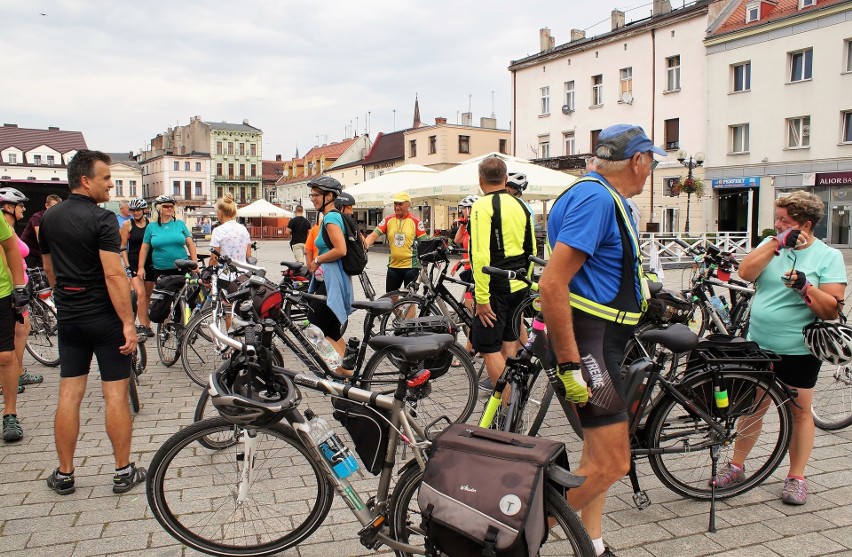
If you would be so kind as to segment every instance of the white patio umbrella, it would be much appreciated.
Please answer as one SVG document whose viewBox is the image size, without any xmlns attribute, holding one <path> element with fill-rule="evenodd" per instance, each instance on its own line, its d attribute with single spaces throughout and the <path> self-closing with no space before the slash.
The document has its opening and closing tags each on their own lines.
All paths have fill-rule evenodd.
<svg viewBox="0 0 852 557">
<path fill-rule="evenodd" d="M 249 218 L 252 217 L 270 217 L 277 218 L 292 217 L 294 213 L 276 206 L 264 199 L 260 199 L 248 205 L 237 210 L 237 216 Z"/>
<path fill-rule="evenodd" d="M 345 189 L 349 193 L 355 198 L 356 205 L 360 207 L 382 207 L 390 202 L 393 195 L 398 192 L 429 184 L 438 172 L 430 168 L 415 164 L 407 164 L 386 172 L 382 175 Z"/>
<path fill-rule="evenodd" d="M 527 201 L 554 199 L 568 186 L 577 180 L 575 176 L 536 165 L 527 160 L 498 153 L 490 153 L 464 162 L 446 170 L 433 177 L 432 182 L 421 186 L 407 188 L 413 200 L 427 200 L 439 204 L 451 204 L 459 201 L 468 195 L 480 195 L 478 165 L 481 160 L 490 156 L 497 156 L 505 161 L 509 172 L 520 172 L 526 174 L 529 184 L 523 196 Z"/>
</svg>

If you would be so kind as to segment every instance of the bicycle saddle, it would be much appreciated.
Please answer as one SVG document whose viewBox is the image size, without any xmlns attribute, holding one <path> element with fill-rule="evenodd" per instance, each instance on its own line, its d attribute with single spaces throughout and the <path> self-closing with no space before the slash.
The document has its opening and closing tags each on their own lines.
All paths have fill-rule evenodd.
<svg viewBox="0 0 852 557">
<path fill-rule="evenodd" d="M 389 347 L 396 357 L 411 363 L 420 362 L 426 359 L 438 356 L 447 349 L 455 340 L 453 335 L 445 334 L 427 334 L 420 336 L 394 336 L 388 335 L 372 337 L 369 341 L 368 345 L 376 351 Z"/>
<path fill-rule="evenodd" d="M 687 352 L 695 349 L 698 345 L 699 340 L 697 335 L 691 331 L 688 327 L 682 324 L 674 324 L 665 329 L 651 329 L 640 334 L 639 338 L 643 341 L 660 344 L 673 352 L 678 353 Z"/>
<path fill-rule="evenodd" d="M 194 261 L 182 259 L 177 259 L 175 263 L 176 268 L 182 271 L 195 270 L 198 268 L 198 264 Z"/>
<path fill-rule="evenodd" d="M 649 289 L 650 295 L 655 296 L 663 290 L 663 285 L 661 282 L 647 281 L 647 285 Z"/>
<path fill-rule="evenodd" d="M 352 307 L 356 309 L 363 309 L 375 315 L 383 315 L 389 313 L 393 310 L 393 300 L 389 298 L 384 298 L 373 301 L 366 300 L 360 301 L 356 301 L 352 303 Z"/>
<path fill-rule="evenodd" d="M 286 261 L 282 261 L 281 260 L 280 265 L 285 267 L 290 270 L 294 271 L 298 271 L 301 270 L 304 265 L 302 263 L 296 262 Z"/>
</svg>

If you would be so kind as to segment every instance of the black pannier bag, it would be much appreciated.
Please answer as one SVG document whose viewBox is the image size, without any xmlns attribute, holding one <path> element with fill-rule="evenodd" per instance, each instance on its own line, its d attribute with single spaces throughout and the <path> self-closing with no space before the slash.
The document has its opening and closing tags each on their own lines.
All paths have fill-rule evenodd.
<svg viewBox="0 0 852 557">
<path fill-rule="evenodd" d="M 541 438 L 484 429 L 465 424 L 454 424 L 441 433 L 430 449 L 431 455 L 427 463 L 419 490 L 418 502 L 422 517 L 428 555 L 441 554 L 450 557 L 479 557 L 485 555 L 496 557 L 536 557 L 548 534 L 545 504 L 545 470 L 553 463 L 567 468 L 567 457 L 563 443 Z"/>
<path fill-rule="evenodd" d="M 381 472 L 389 441 L 390 424 L 389 415 L 386 411 L 372 408 L 351 400 L 340 398 L 332 398 L 333 417 L 343 425 L 352 439 L 355 446 L 355 450 L 367 471 L 376 476 Z"/>
<path fill-rule="evenodd" d="M 148 310 L 150 321 L 157 323 L 161 323 L 165 321 L 169 315 L 170 310 L 177 294 L 181 289 L 185 283 L 185 279 L 184 275 L 170 275 L 168 276 L 160 276 L 157 280 L 155 287 L 152 292 Z"/>
</svg>

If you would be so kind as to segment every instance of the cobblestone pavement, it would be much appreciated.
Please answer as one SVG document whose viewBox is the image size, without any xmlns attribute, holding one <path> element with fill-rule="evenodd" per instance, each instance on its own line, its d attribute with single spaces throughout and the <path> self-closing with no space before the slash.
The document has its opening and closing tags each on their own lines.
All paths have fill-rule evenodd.
<svg viewBox="0 0 852 557">
<path fill-rule="evenodd" d="M 0 553 L 6 556 L 65 556 L 126 555 L 173 556 L 194 554 L 165 533 L 149 512 L 143 485 L 124 495 L 114 495 L 110 489 L 113 464 L 110 445 L 104 430 L 104 405 L 95 373 L 82 406 L 81 432 L 76 461 L 76 494 L 59 497 L 45 486 L 45 478 L 56 465 L 52 421 L 57 399 L 58 370 L 41 366 L 27 357 L 29 370 L 46 375 L 44 384 L 29 386 L 19 398 L 19 414 L 26 435 L 22 442 L 0 446 Z M 771 556 L 852 555 L 852 428 L 836 433 L 817 432 L 816 444 L 808 471 L 810 498 L 802 508 L 783 505 L 779 499 L 787 463 L 783 463 L 767 482 L 746 494 L 718 504 L 717 533 L 707 534 L 709 503 L 682 499 L 659 483 L 644 460 L 639 463 L 640 482 L 650 495 L 653 505 L 642 511 L 636 510 L 627 479 L 616 485 L 607 501 L 604 529 L 606 542 L 622 557 L 728 555 Z M 134 419 L 132 459 L 145 466 L 162 443 L 182 427 L 190 423 L 200 389 L 188 380 L 179 365 L 167 369 L 157 361 L 154 343 L 148 345 L 149 369 L 141 378 L 142 409 Z M 293 556 L 371 555 L 354 537 L 359 526 L 337 496 L 326 522 L 305 542 L 284 554 Z M 262 242 L 258 255 L 261 263 L 277 276 L 277 261 L 290 258 L 289 246 L 283 242 Z M 378 291 L 383 291 L 385 254 L 371 252 L 368 270 Z M 566 421 L 554 411 L 543 434 L 568 441 Z M 329 416 L 328 404 L 307 392 L 302 404 Z M 680 287 L 682 271 L 668 271 L 665 282 L 672 287 Z M 356 484 L 365 491 L 375 490 L 375 481 L 370 476 Z M 570 440 L 568 444 L 573 463 L 578 461 L 580 444 Z M 846 252 L 847 270 L 852 277 L 852 253 Z M 350 323 L 350 333 L 360 328 Z"/>
</svg>

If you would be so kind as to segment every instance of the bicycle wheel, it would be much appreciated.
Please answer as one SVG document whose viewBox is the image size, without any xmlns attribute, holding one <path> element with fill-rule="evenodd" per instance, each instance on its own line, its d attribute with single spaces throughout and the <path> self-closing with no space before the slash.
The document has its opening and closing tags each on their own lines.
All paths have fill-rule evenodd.
<svg viewBox="0 0 852 557">
<path fill-rule="evenodd" d="M 425 299 L 420 296 L 408 296 L 399 298 L 393 307 L 393 311 L 382 316 L 379 322 L 379 335 L 392 334 L 397 322 L 403 320 L 421 316 L 438 315 L 442 315 L 440 309 L 434 304 L 425 305 Z"/>
<path fill-rule="evenodd" d="M 547 538 L 538 555 L 543 556 L 571 556 L 594 557 L 596 553 L 588 534 L 578 516 L 568 505 L 564 497 L 551 486 L 545 485 L 545 507 L 548 518 L 554 523 L 549 532 Z M 421 527 L 421 519 L 417 499 L 417 495 L 422 476 L 422 469 L 413 465 L 403 472 L 394 489 L 391 499 L 390 514 L 392 535 L 395 540 L 421 547 L 425 545 L 424 533 Z M 407 557 L 411 554 L 400 551 L 394 551 L 398 557 Z"/>
<path fill-rule="evenodd" d="M 722 377 L 729 399 L 728 418 L 715 417 L 715 422 L 737 433 L 737 439 L 755 443 L 746 461 L 746 476 L 743 482 L 724 488 L 716 488 L 716 498 L 723 499 L 743 493 L 760 484 L 776 469 L 783 459 L 792 437 L 792 414 L 787 394 L 774 381 L 748 371 L 724 371 Z M 662 397 L 649 418 L 646 431 L 648 448 L 652 451 L 659 449 L 682 452 L 649 455 L 649 461 L 654 474 L 672 491 L 694 499 L 709 499 L 711 474 L 710 446 L 716 445 L 720 448 L 719 468 L 729 461 L 736 443 L 724 446 L 724 439 L 716 435 L 703 420 L 683 407 L 671 396 L 667 394 Z M 712 377 L 709 371 L 700 371 L 685 377 L 676 387 L 694 404 L 712 416 L 716 415 Z M 753 417 L 765 407 L 762 423 Z"/>
<path fill-rule="evenodd" d="M 133 361 L 131 368 L 128 386 L 130 407 L 134 413 L 138 413 L 140 409 L 140 402 L 138 392 L 138 378 L 135 371 L 135 367 L 137 358 L 134 352 Z"/>
<path fill-rule="evenodd" d="M 180 356 L 180 346 L 183 327 L 180 322 L 173 319 L 177 316 L 180 319 L 183 314 L 183 301 L 178 301 L 166 320 L 158 324 L 156 332 L 158 353 L 161 361 L 166 367 L 170 367 L 176 363 Z"/>
<path fill-rule="evenodd" d="M 521 408 L 519 431 L 525 435 L 536 436 L 543 423 L 554 395 L 554 391 L 544 370 L 538 367 L 529 379 L 530 383 L 528 389 L 528 395 L 527 399 Z"/>
<path fill-rule="evenodd" d="M 852 424 L 852 364 L 836 366 L 824 363 L 818 376 L 818 380 L 813 392 L 812 412 L 815 425 L 821 429 L 831 431 L 842 429 Z"/>
<path fill-rule="evenodd" d="M 55 367 L 59 365 L 60 360 L 58 348 L 58 329 L 56 311 L 52 306 L 40 299 L 35 298 L 30 301 L 30 317 L 31 329 L 26 342 L 26 349 L 38 362 L 51 367 Z"/>
<path fill-rule="evenodd" d="M 184 331 L 181 341 L 180 356 L 183 368 L 185 372 L 192 382 L 202 387 L 206 386 L 211 367 L 222 361 L 222 357 L 215 345 L 208 326 L 214 321 L 213 308 L 209 309 L 197 314 L 192 318 Z M 220 331 L 224 331 L 226 327 L 224 315 L 219 315 L 216 319 L 216 324 Z"/>
<path fill-rule="evenodd" d="M 196 446 L 195 442 L 206 436 L 234 432 L 236 427 L 220 417 L 189 425 L 166 441 L 151 460 L 146 487 L 149 508 L 161 526 L 178 541 L 198 551 L 219 556 L 264 556 L 274 554 L 294 546 L 314 532 L 328 514 L 332 501 L 333 489 L 324 476 L 321 468 L 293 432 L 279 424 L 255 431 L 259 438 L 254 459 L 253 479 L 245 499 L 240 503 L 238 499 L 244 462 L 242 455 L 245 430 L 237 429 L 238 443 L 227 450 L 211 451 Z"/>
<path fill-rule="evenodd" d="M 706 331 L 709 319 L 708 317 L 706 308 L 699 302 L 693 302 L 693 310 L 686 324 L 692 332 L 696 334 L 700 339 Z M 691 299 L 691 294 L 687 292 L 687 299 Z"/>
<path fill-rule="evenodd" d="M 460 365 L 456 366 L 450 365 L 446 372 L 438 378 L 427 381 L 424 385 L 409 390 L 406 396 L 406 403 L 413 415 L 423 427 L 445 415 L 452 422 L 463 423 L 470 417 L 476 403 L 478 390 L 475 371 L 469 356 L 463 347 L 454 342 L 448 349 L 452 356 Z M 392 347 L 386 347 L 372 355 L 365 366 L 358 385 L 365 389 L 380 391 L 393 391 L 396 387 L 399 371 L 391 355 Z"/>
</svg>

